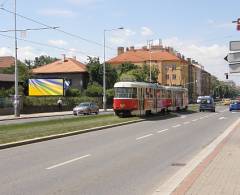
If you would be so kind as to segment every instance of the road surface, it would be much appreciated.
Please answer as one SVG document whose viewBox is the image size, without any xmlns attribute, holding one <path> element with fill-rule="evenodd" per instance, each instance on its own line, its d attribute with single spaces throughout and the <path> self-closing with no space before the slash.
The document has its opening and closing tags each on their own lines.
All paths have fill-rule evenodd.
<svg viewBox="0 0 240 195">
<path fill-rule="evenodd" d="M 106 195 L 141 195 L 152 194 L 157 188 L 190 160 L 207 145 L 211 142 L 240 117 L 240 112 L 229 112 L 227 107 L 218 107 L 215 113 L 205 112 L 190 114 L 181 114 L 177 117 L 166 119 L 156 117 L 142 122 L 74 136 L 28 145 L 2 150 L 0 152 L 0 170 L 1 174 L 0 181 L 1 186 L 0 190 L 0 194 L 8 195 L 21 194 L 28 195 L 39 194 L 43 195 L 47 194 Z"/>
</svg>

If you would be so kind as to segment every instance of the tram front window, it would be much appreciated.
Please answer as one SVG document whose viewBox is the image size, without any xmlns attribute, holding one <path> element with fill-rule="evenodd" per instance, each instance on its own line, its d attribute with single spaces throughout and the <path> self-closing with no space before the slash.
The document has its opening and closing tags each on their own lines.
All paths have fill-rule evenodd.
<svg viewBox="0 0 240 195">
<path fill-rule="evenodd" d="M 115 98 L 136 98 L 137 96 L 137 89 L 135 88 L 115 88 Z"/>
</svg>

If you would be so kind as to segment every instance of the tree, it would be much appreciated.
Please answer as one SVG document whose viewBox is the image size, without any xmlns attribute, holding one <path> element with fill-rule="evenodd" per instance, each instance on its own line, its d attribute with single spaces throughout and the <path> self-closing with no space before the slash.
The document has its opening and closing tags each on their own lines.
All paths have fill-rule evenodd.
<svg viewBox="0 0 240 195">
<path fill-rule="evenodd" d="M 98 82 L 93 82 L 91 85 L 90 82 L 86 90 L 85 91 L 86 95 L 92 97 L 101 97 L 103 92 L 103 90 L 102 86 L 97 83 Z"/>
<path fill-rule="evenodd" d="M 27 61 L 28 64 L 32 64 L 34 68 L 35 67 L 36 67 L 44 65 L 49 64 L 58 60 L 57 58 L 48 56 L 46 55 L 42 55 L 38 57 L 35 57 L 34 61 L 33 62 L 29 61 Z"/>
<path fill-rule="evenodd" d="M 89 82 L 92 83 L 96 82 L 100 85 L 102 86 L 103 82 L 103 66 L 100 62 L 99 58 L 93 57 L 88 57 L 88 61 L 87 65 L 89 76 Z M 106 78 L 106 88 L 108 89 L 112 88 L 114 84 L 118 79 L 118 77 L 116 69 L 114 68 L 109 64 L 105 64 L 106 70 L 106 74 L 105 72 Z"/>
</svg>

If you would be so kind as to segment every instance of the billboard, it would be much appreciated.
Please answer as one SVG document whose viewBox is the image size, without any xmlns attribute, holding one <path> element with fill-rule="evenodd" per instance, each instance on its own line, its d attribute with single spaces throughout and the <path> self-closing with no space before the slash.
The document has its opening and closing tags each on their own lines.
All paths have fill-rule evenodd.
<svg viewBox="0 0 240 195">
<path fill-rule="evenodd" d="M 64 79 L 29 79 L 28 82 L 28 92 L 29 96 L 63 96 L 64 94 Z"/>
</svg>

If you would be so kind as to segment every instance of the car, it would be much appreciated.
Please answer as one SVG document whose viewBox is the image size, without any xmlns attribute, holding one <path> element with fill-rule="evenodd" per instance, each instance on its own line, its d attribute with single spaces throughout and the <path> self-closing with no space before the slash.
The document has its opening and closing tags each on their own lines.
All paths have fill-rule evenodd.
<svg viewBox="0 0 240 195">
<path fill-rule="evenodd" d="M 201 112 L 206 110 L 210 111 L 215 112 L 215 103 L 213 98 L 209 96 L 206 96 L 202 98 L 201 99 L 199 107 L 199 111 Z"/>
<path fill-rule="evenodd" d="M 230 105 L 231 101 L 231 99 L 225 98 L 227 99 L 223 99 L 222 102 L 224 105 Z"/>
<path fill-rule="evenodd" d="M 229 111 L 238 110 L 240 110 L 240 101 L 239 100 L 235 100 L 234 102 L 233 100 L 229 106 Z"/>
<path fill-rule="evenodd" d="M 99 112 L 99 108 L 95 103 L 91 102 L 84 102 L 82 103 L 81 103 L 75 107 L 73 109 L 73 114 L 76 115 L 82 114 L 84 115 L 88 115 L 93 113 L 98 114 Z"/>
</svg>

